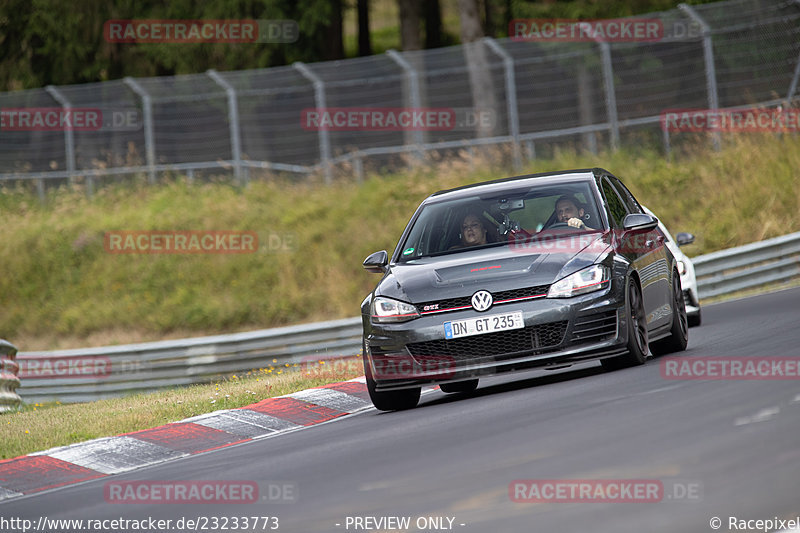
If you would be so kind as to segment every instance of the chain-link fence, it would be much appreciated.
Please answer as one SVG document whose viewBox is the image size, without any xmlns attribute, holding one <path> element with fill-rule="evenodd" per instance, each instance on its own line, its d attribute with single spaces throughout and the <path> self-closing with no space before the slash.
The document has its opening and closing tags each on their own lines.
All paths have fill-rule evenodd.
<svg viewBox="0 0 800 533">
<path fill-rule="evenodd" d="M 790 106 L 800 78 L 800 1 L 731 0 L 665 11 L 625 20 L 655 20 L 665 28 L 658 39 L 639 42 L 557 42 L 512 38 L 432 50 L 384 54 L 364 58 L 254 70 L 139 79 L 39 89 L 0 94 L 5 123 L 0 134 L 0 181 L 24 180 L 40 189 L 66 182 L 84 182 L 90 190 L 99 183 L 133 176 L 153 182 L 169 173 L 195 177 L 224 174 L 244 183 L 256 172 L 292 173 L 300 176 L 318 173 L 329 180 L 338 172 L 363 176 L 366 167 L 413 163 L 423 157 L 488 145 L 498 145 L 515 166 L 558 143 L 568 142 L 594 152 L 598 147 L 655 141 L 668 152 L 675 138 L 661 127 L 661 113 L 666 109 Z M 454 127 L 429 129 L 311 128 L 303 122 L 304 112 L 314 110 L 379 108 L 388 109 L 453 109 Z M 102 114 L 101 127 L 6 128 L 10 114 L 32 108 L 98 111 Z M 479 102 L 475 89 L 479 83 L 486 84 Z M 477 124 L 485 112 L 490 119 L 481 127 Z M 477 83 L 473 73 L 476 66 L 483 72 Z"/>
</svg>

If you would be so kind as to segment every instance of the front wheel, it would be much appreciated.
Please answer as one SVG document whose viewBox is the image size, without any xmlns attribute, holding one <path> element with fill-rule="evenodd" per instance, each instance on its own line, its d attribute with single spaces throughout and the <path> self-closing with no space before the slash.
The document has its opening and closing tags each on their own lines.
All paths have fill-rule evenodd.
<svg viewBox="0 0 800 533">
<path fill-rule="evenodd" d="M 421 393 L 421 387 L 389 391 L 376 391 L 376 383 L 373 378 L 366 351 L 364 350 L 363 358 L 367 388 L 371 400 L 373 404 L 378 410 L 385 411 L 393 411 L 411 409 L 417 406 Z"/>
<path fill-rule="evenodd" d="M 628 337 L 627 346 L 628 353 L 615 357 L 601 360 L 601 364 L 605 370 L 614 370 L 644 364 L 648 351 L 648 333 L 643 303 L 640 290 L 635 281 L 631 279 L 628 283 L 626 312 Z"/>
</svg>

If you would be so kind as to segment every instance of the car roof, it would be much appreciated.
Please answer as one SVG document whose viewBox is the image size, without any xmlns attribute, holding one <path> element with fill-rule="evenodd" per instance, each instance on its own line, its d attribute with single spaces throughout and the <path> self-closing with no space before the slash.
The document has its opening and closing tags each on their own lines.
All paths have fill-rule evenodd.
<svg viewBox="0 0 800 533">
<path fill-rule="evenodd" d="M 601 168 L 579 169 L 548 172 L 524 175 L 504 178 L 471 184 L 451 189 L 439 191 L 429 196 L 423 203 L 434 201 L 455 199 L 485 192 L 499 192 L 505 190 L 515 189 L 521 186 L 547 185 L 568 182 L 576 182 L 592 180 L 601 175 L 611 175 L 608 171 Z"/>
</svg>

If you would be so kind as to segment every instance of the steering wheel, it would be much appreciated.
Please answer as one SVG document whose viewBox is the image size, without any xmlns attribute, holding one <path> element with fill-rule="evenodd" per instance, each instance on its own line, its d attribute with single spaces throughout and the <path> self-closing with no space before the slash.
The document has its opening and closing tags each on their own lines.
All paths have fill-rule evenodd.
<svg viewBox="0 0 800 533">
<path fill-rule="evenodd" d="M 564 222 L 556 222 L 544 229 L 570 228 L 571 227 L 568 223 Z"/>
</svg>

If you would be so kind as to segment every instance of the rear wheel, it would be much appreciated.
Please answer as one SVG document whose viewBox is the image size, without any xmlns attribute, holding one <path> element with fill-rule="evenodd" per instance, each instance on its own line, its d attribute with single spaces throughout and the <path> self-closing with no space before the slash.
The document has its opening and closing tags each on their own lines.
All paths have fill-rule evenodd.
<svg viewBox="0 0 800 533">
<path fill-rule="evenodd" d="M 385 411 L 391 411 L 411 409 L 417 406 L 421 393 L 421 387 L 389 391 L 376 391 L 376 383 L 372 377 L 372 373 L 366 353 L 366 349 L 364 349 L 363 358 L 367 388 L 371 400 L 373 404 L 378 410 Z"/>
<path fill-rule="evenodd" d="M 471 392 L 477 389 L 479 383 L 479 379 L 471 379 L 469 380 L 440 384 L 440 391 L 447 393 L 466 393 Z"/>
<path fill-rule="evenodd" d="M 628 337 L 627 347 L 628 353 L 615 357 L 601 360 L 602 367 L 609 370 L 615 370 L 631 366 L 641 365 L 645 362 L 648 351 L 648 339 L 647 326 L 641 292 L 635 281 L 631 279 L 628 283 L 627 294 L 627 305 L 626 309 Z"/>
<path fill-rule="evenodd" d="M 683 294 L 677 272 L 673 272 L 673 321 L 669 336 L 652 343 L 651 350 L 655 355 L 663 355 L 669 353 L 686 350 L 688 342 L 688 322 Z"/>
</svg>

